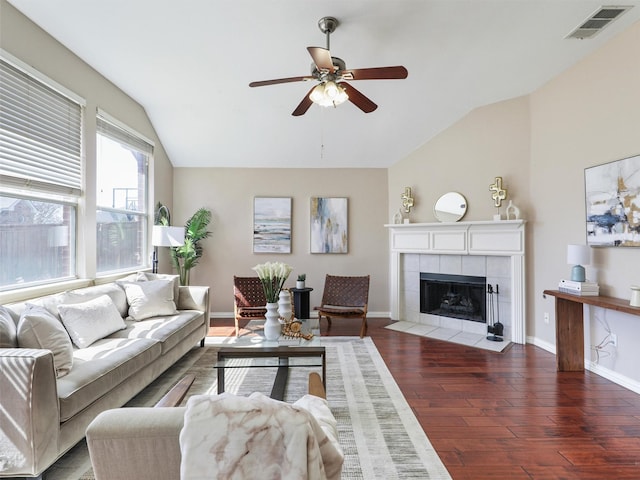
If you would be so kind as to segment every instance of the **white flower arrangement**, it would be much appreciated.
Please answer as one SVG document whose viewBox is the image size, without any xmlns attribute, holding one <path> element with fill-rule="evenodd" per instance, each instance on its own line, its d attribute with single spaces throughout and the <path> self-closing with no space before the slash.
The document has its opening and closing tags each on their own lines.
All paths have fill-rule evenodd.
<svg viewBox="0 0 640 480">
<path fill-rule="evenodd" d="M 262 264 L 259 264 L 252 268 L 257 273 L 262 284 L 266 299 L 268 303 L 274 303 L 278 301 L 280 291 L 292 270 L 292 267 L 282 262 L 267 262 Z"/>
</svg>

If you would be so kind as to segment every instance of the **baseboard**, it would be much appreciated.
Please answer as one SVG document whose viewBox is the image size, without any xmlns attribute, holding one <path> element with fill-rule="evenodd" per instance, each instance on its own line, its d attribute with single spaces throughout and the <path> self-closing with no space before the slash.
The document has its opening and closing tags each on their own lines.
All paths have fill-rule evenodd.
<svg viewBox="0 0 640 480">
<path fill-rule="evenodd" d="M 223 319 L 233 318 L 234 314 L 231 310 L 231 312 L 210 312 L 210 319 L 218 318 Z M 390 312 L 368 312 L 367 318 L 390 318 Z M 312 311 L 310 314 L 310 318 L 317 318 L 317 313 Z"/>
<path fill-rule="evenodd" d="M 640 382 L 602 366 L 592 361 L 585 359 L 585 369 L 590 371 L 614 383 L 630 390 L 636 393 L 640 393 Z M 545 350 L 555 355 L 556 353 L 556 347 L 555 345 L 537 338 L 528 336 L 526 340 L 529 343 Z"/>
<path fill-rule="evenodd" d="M 597 364 L 594 362 L 585 360 L 585 369 L 586 369 L 600 376 L 634 392 L 635 393 L 640 393 L 640 382 L 623 375 Z"/>
<path fill-rule="evenodd" d="M 538 339 L 537 337 L 527 336 L 526 339 L 526 343 L 534 345 L 555 355 L 556 353 L 556 348 L 555 343 L 551 343 Z"/>
</svg>

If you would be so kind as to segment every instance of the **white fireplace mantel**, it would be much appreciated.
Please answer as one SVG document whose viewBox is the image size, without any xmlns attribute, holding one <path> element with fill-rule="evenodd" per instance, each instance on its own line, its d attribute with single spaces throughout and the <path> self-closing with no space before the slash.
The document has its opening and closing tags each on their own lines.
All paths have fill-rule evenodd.
<svg viewBox="0 0 640 480">
<path fill-rule="evenodd" d="M 445 223 L 421 223 L 384 225 L 389 229 L 390 239 L 390 291 L 391 319 L 400 320 L 401 270 L 401 255 L 409 253 L 420 254 L 493 256 L 507 256 L 511 258 L 511 316 L 513 320 L 512 341 L 518 343 L 525 343 L 526 330 L 525 319 L 525 220 L 506 220 L 504 221 L 484 221 Z"/>
</svg>

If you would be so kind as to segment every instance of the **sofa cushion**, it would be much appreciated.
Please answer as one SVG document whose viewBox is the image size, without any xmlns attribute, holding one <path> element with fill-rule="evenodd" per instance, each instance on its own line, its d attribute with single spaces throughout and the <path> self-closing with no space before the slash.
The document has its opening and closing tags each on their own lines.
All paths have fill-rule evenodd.
<svg viewBox="0 0 640 480">
<path fill-rule="evenodd" d="M 108 295 L 102 295 L 94 299 L 84 302 L 58 305 L 58 308 L 62 322 L 67 330 L 73 343 L 80 348 L 86 348 L 97 340 L 103 338 L 116 331 L 126 328 L 124 321 L 114 303 Z"/>
<path fill-rule="evenodd" d="M 57 384 L 60 409 L 60 421 L 64 422 L 88 406 L 99 398 L 107 394 L 117 386 L 151 363 L 160 356 L 161 348 L 157 342 L 145 339 L 121 339 L 106 338 L 97 341 L 88 347 L 74 350 L 74 367 L 68 375 L 58 380 Z"/>
<path fill-rule="evenodd" d="M 111 338 L 143 338 L 152 339 L 161 343 L 162 347 L 162 353 L 163 355 L 195 330 L 202 327 L 203 323 L 202 312 L 193 310 L 181 311 L 176 315 L 151 318 L 141 321 L 136 321 L 126 320 L 127 328 L 124 330 L 116 332 L 109 337 Z"/>
<path fill-rule="evenodd" d="M 128 315 L 134 320 L 142 320 L 157 316 L 177 314 L 177 312 L 174 300 L 174 290 L 172 281 L 168 280 L 153 280 L 151 281 L 129 282 L 119 282 L 125 291 L 129 305 Z"/>
<path fill-rule="evenodd" d="M 18 345 L 22 348 L 47 349 L 53 353 L 56 376 L 60 378 L 68 374 L 73 364 L 73 349 L 71 340 L 62 323 L 45 308 L 37 305 L 28 304 L 22 313 L 17 328 Z"/>
</svg>

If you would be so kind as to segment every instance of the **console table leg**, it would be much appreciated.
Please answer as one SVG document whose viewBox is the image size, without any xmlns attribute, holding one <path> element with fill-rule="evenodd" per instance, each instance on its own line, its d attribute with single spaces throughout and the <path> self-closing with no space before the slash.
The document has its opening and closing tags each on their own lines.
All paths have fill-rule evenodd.
<svg viewBox="0 0 640 480">
<path fill-rule="evenodd" d="M 583 307 L 582 303 L 573 302 L 560 298 L 556 298 L 556 348 L 557 370 L 563 372 L 584 370 L 584 338 Z"/>
</svg>

